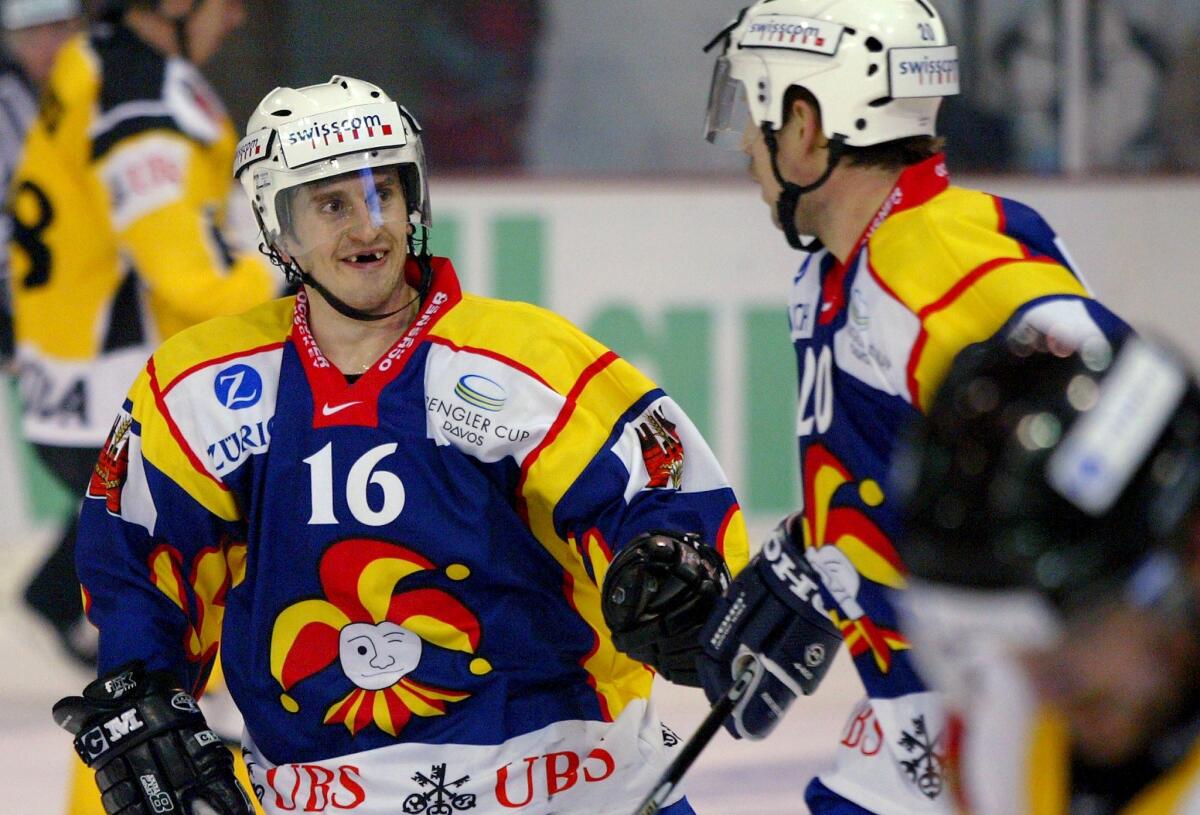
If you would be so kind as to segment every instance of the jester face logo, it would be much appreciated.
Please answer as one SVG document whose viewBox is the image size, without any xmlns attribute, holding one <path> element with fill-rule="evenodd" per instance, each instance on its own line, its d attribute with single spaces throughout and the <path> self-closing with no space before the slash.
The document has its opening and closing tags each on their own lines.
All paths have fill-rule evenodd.
<svg viewBox="0 0 1200 815">
<path fill-rule="evenodd" d="M 356 686 L 368 690 L 382 690 L 397 683 L 420 664 L 422 649 L 422 639 L 413 632 L 394 623 L 386 622 L 376 625 L 361 623 L 351 623 L 339 632 L 339 651 L 341 667 L 344 673 Z"/>
<path fill-rule="evenodd" d="M 288 691 L 318 673 L 335 676 L 349 690 L 326 709 L 324 723 L 344 725 L 353 736 L 372 724 L 390 735 L 397 736 L 413 716 L 427 717 L 444 715 L 448 704 L 469 698 L 470 692 L 453 688 L 467 677 L 489 674 L 491 665 L 476 655 L 480 637 L 478 618 L 452 596 L 442 589 L 411 586 L 413 575 L 433 576 L 437 570 L 433 563 L 403 546 L 376 540 L 352 539 L 333 544 L 320 561 L 319 573 L 325 599 L 308 599 L 289 606 L 276 619 L 272 637 L 271 670 L 284 692 L 279 699 L 286 711 L 297 712 L 300 706 Z M 443 574 L 453 582 L 470 578 L 468 567 L 452 563 Z"/>
</svg>

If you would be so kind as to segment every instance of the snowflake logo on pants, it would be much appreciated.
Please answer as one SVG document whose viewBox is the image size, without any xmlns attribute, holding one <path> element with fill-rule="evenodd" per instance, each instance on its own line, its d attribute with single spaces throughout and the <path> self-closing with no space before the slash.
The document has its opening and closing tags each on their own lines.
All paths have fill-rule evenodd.
<svg viewBox="0 0 1200 815">
<path fill-rule="evenodd" d="M 913 757 L 909 760 L 901 760 L 901 765 L 912 781 L 916 783 L 920 791 L 929 799 L 936 799 L 943 790 L 943 760 L 938 751 L 940 736 L 931 739 L 928 732 L 924 715 L 912 719 L 913 733 L 902 729 L 902 737 L 899 741 L 900 748 Z"/>
<path fill-rule="evenodd" d="M 470 776 L 466 775 L 452 782 L 446 781 L 446 770 L 447 764 L 443 763 L 432 767 L 429 775 L 420 772 L 414 773 L 413 780 L 425 791 L 411 794 L 403 801 L 402 810 L 406 815 L 451 815 L 455 812 L 467 811 L 476 807 L 476 799 L 474 794 L 455 793 L 454 790 L 460 787 L 470 780 Z"/>
</svg>

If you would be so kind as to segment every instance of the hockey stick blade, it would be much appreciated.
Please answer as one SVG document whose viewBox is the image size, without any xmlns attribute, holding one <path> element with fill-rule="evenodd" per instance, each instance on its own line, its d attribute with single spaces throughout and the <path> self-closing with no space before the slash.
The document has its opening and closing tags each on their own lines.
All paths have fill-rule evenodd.
<svg viewBox="0 0 1200 815">
<path fill-rule="evenodd" d="M 730 688 L 713 706 L 690 739 L 660 778 L 658 782 L 636 811 L 634 815 L 656 815 L 672 792 L 699 755 L 703 751 L 744 694 L 761 668 L 757 660 L 751 660 L 741 671 Z"/>
</svg>

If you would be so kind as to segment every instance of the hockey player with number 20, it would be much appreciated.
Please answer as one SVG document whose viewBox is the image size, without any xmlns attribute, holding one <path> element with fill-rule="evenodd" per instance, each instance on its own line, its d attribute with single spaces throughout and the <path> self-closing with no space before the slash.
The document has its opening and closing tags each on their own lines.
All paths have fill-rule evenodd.
<svg viewBox="0 0 1200 815">
<path fill-rule="evenodd" d="M 371 83 L 336 76 L 326 84 L 274 90 L 260 103 L 238 148 L 235 171 L 260 220 L 268 253 L 302 286 L 300 294 L 181 332 L 157 350 L 134 385 L 102 454 L 81 512 L 79 569 L 89 617 L 100 628 L 100 679 L 54 709 L 96 775 L 108 813 L 249 813 L 250 804 L 192 698 L 203 686 L 219 643 L 228 689 L 246 721 L 244 756 L 264 812 L 559 813 L 625 815 L 669 761 L 679 741 L 648 704 L 654 667 L 671 679 L 697 684 L 698 631 L 746 553 L 744 522 L 726 479 L 703 439 L 678 405 L 632 366 L 554 314 L 526 304 L 484 299 L 461 291 L 451 264 L 424 251 L 431 206 L 420 132 L 414 118 Z M 664 812 L 685 815 L 694 810 L 678 795 Z M 614 582 L 604 605 L 599 597 L 606 575 Z"/>
<path fill-rule="evenodd" d="M 917 676 L 894 610 L 894 594 L 904 588 L 905 567 L 893 546 L 899 519 L 885 478 L 899 431 L 912 416 L 925 410 L 954 356 L 964 347 L 1027 322 L 1066 336 L 1123 335 L 1126 325 L 1093 299 L 1054 233 L 1036 212 L 1014 201 L 951 185 L 935 123 L 942 98 L 959 92 L 958 55 L 931 0 L 764 0 L 748 7 L 710 45 L 718 49 L 708 111 L 708 138 L 743 150 L 774 219 L 791 246 L 807 253 L 793 278 L 788 313 L 799 373 L 798 424 L 803 506 L 784 521 L 725 595 L 704 633 L 701 677 L 710 699 L 722 696 L 748 664 L 756 669 L 754 684 L 735 708 L 727 726 L 739 737 L 764 738 L 796 696 L 816 690 L 840 641 L 846 644 L 868 696 L 854 709 L 837 748 L 836 767 L 810 783 L 805 796 L 812 813 L 902 815 L 945 811 L 943 716 L 938 701 Z"/>
</svg>

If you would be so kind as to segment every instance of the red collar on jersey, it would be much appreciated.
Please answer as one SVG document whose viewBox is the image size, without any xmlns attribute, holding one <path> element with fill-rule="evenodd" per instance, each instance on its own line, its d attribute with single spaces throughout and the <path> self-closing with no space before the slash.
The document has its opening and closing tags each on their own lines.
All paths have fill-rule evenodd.
<svg viewBox="0 0 1200 815">
<path fill-rule="evenodd" d="M 416 348 L 437 321 L 463 297 L 452 263 L 447 258 L 433 257 L 431 261 L 432 277 L 421 310 L 416 318 L 385 354 L 352 384 L 324 356 L 310 330 L 308 319 L 308 299 L 304 291 L 297 293 L 290 338 L 300 357 L 313 398 L 313 424 L 315 428 L 352 425 L 378 427 L 378 397 L 383 388 L 398 376 Z M 420 269 L 411 257 L 406 263 L 405 274 L 410 284 L 420 280 Z"/>
<path fill-rule="evenodd" d="M 868 224 L 844 263 L 840 263 L 829 272 L 823 283 L 821 310 L 818 322 L 823 325 L 830 323 L 844 307 L 845 301 L 844 281 L 847 271 L 855 265 L 862 250 L 876 230 L 892 215 L 922 205 L 949 187 L 949 175 L 945 162 L 945 155 L 940 153 L 930 158 L 905 169 L 884 202 Z"/>
</svg>

